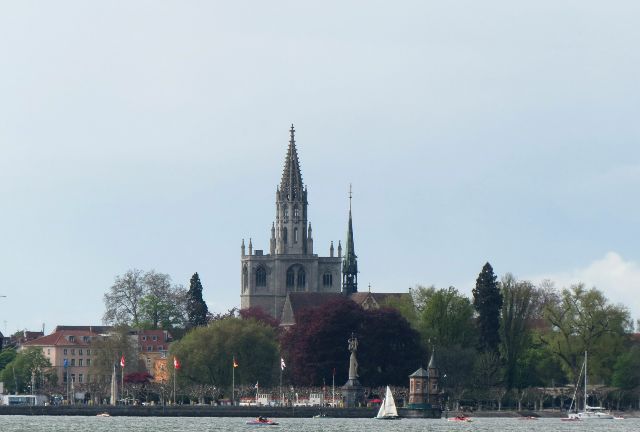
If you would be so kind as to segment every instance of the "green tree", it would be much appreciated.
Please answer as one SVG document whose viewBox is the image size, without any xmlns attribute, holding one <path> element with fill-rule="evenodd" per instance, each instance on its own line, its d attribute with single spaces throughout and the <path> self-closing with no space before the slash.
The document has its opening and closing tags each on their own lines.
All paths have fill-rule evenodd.
<svg viewBox="0 0 640 432">
<path fill-rule="evenodd" d="M 186 323 L 186 291 L 180 286 L 173 286 L 169 274 L 158 273 L 152 270 L 146 273 L 143 278 L 144 290 L 144 295 L 140 301 L 141 320 L 140 325 L 145 328 L 154 329 L 171 329 L 175 327 L 183 327 Z"/>
<path fill-rule="evenodd" d="M 505 372 L 505 384 L 507 389 L 511 389 L 515 383 L 518 366 L 518 361 L 531 344 L 531 338 L 530 325 L 537 308 L 538 298 L 538 293 L 535 287 L 528 281 L 517 281 L 513 275 L 507 273 L 500 282 L 500 288 L 503 300 L 500 329 L 500 351 L 504 360 Z"/>
<path fill-rule="evenodd" d="M 230 386 L 232 381 L 233 357 L 239 365 L 235 370 L 236 385 L 245 384 L 254 384 L 257 380 L 261 385 L 269 386 L 275 383 L 273 379 L 279 363 L 279 358 L 275 330 L 269 326 L 252 319 L 227 318 L 215 321 L 207 327 L 197 327 L 191 330 L 179 341 L 172 344 L 170 351 L 172 360 L 175 355 L 181 364 L 181 369 L 177 372 L 179 381 L 185 379 L 191 383 L 218 386 Z M 169 361 L 170 374 L 173 374 L 173 361 Z"/>
<path fill-rule="evenodd" d="M 574 381 L 582 364 L 585 350 L 589 352 L 589 373 L 591 382 L 610 381 L 617 357 L 623 352 L 625 333 L 632 328 L 628 310 L 621 306 L 611 305 L 601 291 L 594 288 L 587 290 L 582 283 L 563 290 L 557 297 L 560 301 L 546 304 L 545 315 L 552 329 L 539 337 L 559 359 Z"/>
<path fill-rule="evenodd" d="M 640 387 L 640 346 L 633 346 L 630 350 L 620 355 L 615 364 L 612 380 L 612 384 L 615 386 L 625 390 L 631 390 Z"/>
<path fill-rule="evenodd" d="M 104 296 L 105 310 L 103 320 L 106 324 L 119 325 L 126 325 L 137 328 L 141 327 L 155 329 L 159 328 L 168 329 L 184 326 L 186 317 L 186 291 L 180 286 L 173 286 L 169 275 L 150 271 L 145 273 L 137 269 L 131 269 L 121 276 L 117 276 L 114 283 Z"/>
<path fill-rule="evenodd" d="M 198 274 L 196 271 L 191 278 L 190 283 L 190 287 L 187 293 L 187 302 L 186 306 L 187 320 L 189 327 L 195 327 L 207 325 L 208 308 L 202 296 L 203 288 Z"/>
<path fill-rule="evenodd" d="M 419 286 L 413 291 L 417 310 L 416 327 L 423 337 L 423 343 L 440 348 L 458 345 L 465 347 L 473 345 L 477 342 L 477 332 L 473 318 L 474 312 L 473 306 L 468 298 L 460 293 L 453 287 L 438 289 L 432 287 L 426 288 Z"/>
<path fill-rule="evenodd" d="M 17 354 L 14 348 L 9 348 L 5 349 L 0 352 L 0 371 L 1 371 L 5 368 L 7 364 L 14 360 Z"/>
<path fill-rule="evenodd" d="M 478 314 L 477 321 L 480 339 L 480 348 L 483 350 L 498 351 L 500 339 L 499 333 L 500 321 L 500 314 L 503 302 L 502 295 L 498 287 L 496 276 L 491 265 L 487 262 L 484 266 L 476 281 L 476 286 L 473 290 L 473 304 Z"/>
<path fill-rule="evenodd" d="M 33 381 L 36 390 L 43 387 L 47 384 L 56 385 L 57 377 L 53 370 L 50 362 L 44 355 L 41 348 L 30 348 L 15 355 L 14 359 L 7 364 L 0 374 L 0 381 L 3 381 L 8 391 L 16 393 L 24 393 L 28 391 Z"/>
</svg>

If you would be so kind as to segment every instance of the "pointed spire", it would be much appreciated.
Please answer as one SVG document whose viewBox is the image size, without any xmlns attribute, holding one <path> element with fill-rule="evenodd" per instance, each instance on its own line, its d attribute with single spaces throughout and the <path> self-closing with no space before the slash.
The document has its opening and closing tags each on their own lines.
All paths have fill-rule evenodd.
<svg viewBox="0 0 640 432">
<path fill-rule="evenodd" d="M 298 200 L 302 199 L 303 185 L 299 161 L 295 141 L 295 130 L 292 123 L 290 131 L 290 139 L 287 154 L 285 161 L 282 178 L 280 186 L 280 190 L 289 201 Z"/>
<path fill-rule="evenodd" d="M 249 255 L 252 255 L 253 249 L 252 243 L 252 239 L 250 238 L 248 246 L 249 250 Z"/>
<path fill-rule="evenodd" d="M 245 257 L 245 244 L 244 239 L 242 239 L 241 248 L 241 256 Z"/>
<path fill-rule="evenodd" d="M 347 239 L 342 269 L 343 277 L 343 292 L 347 295 L 357 292 L 357 258 L 355 251 L 353 233 L 352 212 L 351 208 L 352 192 L 352 188 L 350 183 L 349 196 L 350 203 Z"/>
<path fill-rule="evenodd" d="M 435 347 L 434 345 L 428 366 L 428 369 L 434 369 L 436 368 L 435 355 Z"/>
</svg>

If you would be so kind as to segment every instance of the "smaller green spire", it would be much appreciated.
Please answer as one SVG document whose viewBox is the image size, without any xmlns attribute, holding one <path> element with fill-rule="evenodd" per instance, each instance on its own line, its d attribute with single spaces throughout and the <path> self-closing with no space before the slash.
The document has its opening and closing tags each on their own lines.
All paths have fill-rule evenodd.
<svg viewBox="0 0 640 432">
<path fill-rule="evenodd" d="M 352 197 L 352 187 L 350 183 L 349 196 L 349 214 L 347 238 L 342 270 L 343 276 L 343 294 L 348 295 L 357 292 L 357 257 L 355 252 L 353 232 L 352 213 L 351 205 Z"/>
</svg>

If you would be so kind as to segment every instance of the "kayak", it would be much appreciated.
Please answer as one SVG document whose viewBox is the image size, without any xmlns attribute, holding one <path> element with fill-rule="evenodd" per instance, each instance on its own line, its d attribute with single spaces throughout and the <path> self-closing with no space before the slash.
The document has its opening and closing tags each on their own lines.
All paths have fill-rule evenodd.
<svg viewBox="0 0 640 432">
<path fill-rule="evenodd" d="M 279 423 L 272 420 L 266 419 L 263 420 L 257 419 L 253 420 L 251 420 L 246 422 L 247 425 L 251 425 L 266 426 L 278 425 Z"/>
<path fill-rule="evenodd" d="M 468 417 L 462 416 L 455 416 L 457 417 L 452 417 L 447 419 L 448 421 L 453 422 L 472 422 L 472 419 Z"/>
</svg>

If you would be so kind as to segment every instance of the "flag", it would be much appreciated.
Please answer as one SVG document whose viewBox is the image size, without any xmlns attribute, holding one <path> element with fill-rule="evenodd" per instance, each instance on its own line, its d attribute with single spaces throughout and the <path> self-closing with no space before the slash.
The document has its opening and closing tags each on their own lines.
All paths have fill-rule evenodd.
<svg viewBox="0 0 640 432">
<path fill-rule="evenodd" d="M 179 368 L 180 370 L 181 365 L 178 359 L 174 355 L 174 362 L 173 360 L 174 369 L 178 370 Z"/>
<path fill-rule="evenodd" d="M 125 366 L 125 358 L 123 354 L 120 360 L 120 365 L 123 369 Z"/>
<path fill-rule="evenodd" d="M 68 361 L 65 357 L 63 364 L 63 367 L 66 368 L 68 367 Z"/>
<path fill-rule="evenodd" d="M 286 366 L 285 362 L 283 358 L 281 358 L 281 370 L 284 370 Z"/>
<path fill-rule="evenodd" d="M 233 358 L 233 368 L 237 368 L 238 366 L 238 364 L 235 358 L 235 355 Z"/>
<path fill-rule="evenodd" d="M 254 387 L 257 391 L 259 388 L 259 384 L 257 381 Z"/>
</svg>

